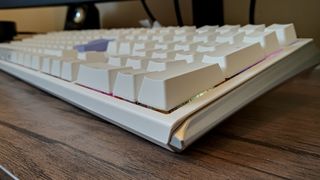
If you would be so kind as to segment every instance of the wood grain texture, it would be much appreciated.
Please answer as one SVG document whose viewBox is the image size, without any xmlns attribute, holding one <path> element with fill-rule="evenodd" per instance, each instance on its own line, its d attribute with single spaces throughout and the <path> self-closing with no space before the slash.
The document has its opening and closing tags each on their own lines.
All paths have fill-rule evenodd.
<svg viewBox="0 0 320 180">
<path fill-rule="evenodd" d="M 149 142 L 85 112 L 27 84 L 0 71 L 0 164 L 21 179 L 214 179 L 253 179 L 318 179 L 320 175 L 320 67 L 309 70 L 292 79 L 256 100 L 226 120 L 180 154 L 170 152 Z"/>
</svg>

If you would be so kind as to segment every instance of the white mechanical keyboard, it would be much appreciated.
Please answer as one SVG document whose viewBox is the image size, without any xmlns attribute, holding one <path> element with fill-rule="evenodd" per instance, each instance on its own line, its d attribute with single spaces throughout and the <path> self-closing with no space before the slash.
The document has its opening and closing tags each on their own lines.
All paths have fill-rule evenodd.
<svg viewBox="0 0 320 180">
<path fill-rule="evenodd" d="M 149 29 L 141 28 L 101 30 L 70 31 L 54 32 L 0 45 L 0 69 L 42 89 L 83 109 L 172 151 L 181 151 L 202 135 L 234 112 L 265 92 L 301 71 L 319 63 L 319 52 L 311 39 L 298 39 L 293 24 L 279 25 L 275 24 L 270 26 L 260 25 L 247 25 L 242 27 L 238 25 L 212 26 L 205 26 L 197 29 L 193 27 L 165 27 Z"/>
</svg>

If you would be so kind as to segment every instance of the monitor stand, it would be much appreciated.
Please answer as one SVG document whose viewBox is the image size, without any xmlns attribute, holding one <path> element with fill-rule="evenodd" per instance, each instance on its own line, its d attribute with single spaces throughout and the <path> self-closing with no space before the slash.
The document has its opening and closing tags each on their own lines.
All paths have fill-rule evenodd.
<svg viewBox="0 0 320 180">
<path fill-rule="evenodd" d="M 69 5 L 68 7 L 65 25 L 64 28 L 66 30 L 71 30 L 90 29 L 99 29 L 100 27 L 100 21 L 99 12 L 94 3 L 85 3 L 81 4 L 77 4 Z"/>
</svg>

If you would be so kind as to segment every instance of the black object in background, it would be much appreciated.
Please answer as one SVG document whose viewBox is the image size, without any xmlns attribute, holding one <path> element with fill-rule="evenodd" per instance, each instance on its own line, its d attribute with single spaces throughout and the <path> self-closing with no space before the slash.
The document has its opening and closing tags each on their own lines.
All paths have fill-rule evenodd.
<svg viewBox="0 0 320 180">
<path fill-rule="evenodd" d="M 249 24 L 255 24 L 255 12 L 256 0 L 252 0 L 250 1 L 249 14 Z"/>
<path fill-rule="evenodd" d="M 222 26 L 224 24 L 223 9 L 223 0 L 192 0 L 193 18 L 193 23 L 198 27 L 200 27 L 206 25 L 218 25 Z"/>
<path fill-rule="evenodd" d="M 85 3 L 87 4 L 79 4 L 69 5 L 68 8 L 66 20 L 64 29 L 67 30 L 71 30 L 90 29 L 99 29 L 100 27 L 100 21 L 99 12 L 95 5 L 90 3 Z"/>
<path fill-rule="evenodd" d="M 115 1 L 113 2 L 120 1 L 125 1 L 123 0 L 0 0 L 0 9 L 20 8 L 33 7 L 59 6 L 64 5 L 68 5 L 69 7 L 67 14 L 67 17 L 65 25 L 65 30 L 88 29 L 99 29 L 100 27 L 99 13 L 97 8 L 94 5 L 94 3 L 108 2 Z M 77 9 L 80 14 L 84 13 L 85 16 L 75 17 Z"/>
<path fill-rule="evenodd" d="M 9 21 L 0 21 L 0 42 L 4 42 L 13 40 L 14 37 L 17 33 L 16 29 L 16 25 L 15 22 Z"/>
<path fill-rule="evenodd" d="M 182 26 L 184 25 L 181 13 L 180 8 L 179 0 L 174 0 L 174 7 L 177 20 L 177 22 L 178 26 Z"/>
<path fill-rule="evenodd" d="M 156 19 L 150 10 L 145 0 L 140 0 L 142 4 L 144 9 L 152 23 L 156 21 Z"/>
</svg>

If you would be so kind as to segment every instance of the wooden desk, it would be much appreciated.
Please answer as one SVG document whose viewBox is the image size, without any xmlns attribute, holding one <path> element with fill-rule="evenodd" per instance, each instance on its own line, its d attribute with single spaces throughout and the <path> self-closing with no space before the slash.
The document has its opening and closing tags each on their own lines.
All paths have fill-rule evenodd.
<svg viewBox="0 0 320 180">
<path fill-rule="evenodd" d="M 180 154 L 170 152 L 85 112 L 14 78 L 0 71 L 0 164 L 21 179 L 91 179 L 182 179 L 208 179 L 227 178 L 231 179 L 250 178 L 259 178 L 268 179 L 273 178 L 316 179 L 320 177 L 320 66 L 307 71 L 292 79 L 251 103 L 200 139 L 196 143 Z"/>
</svg>

